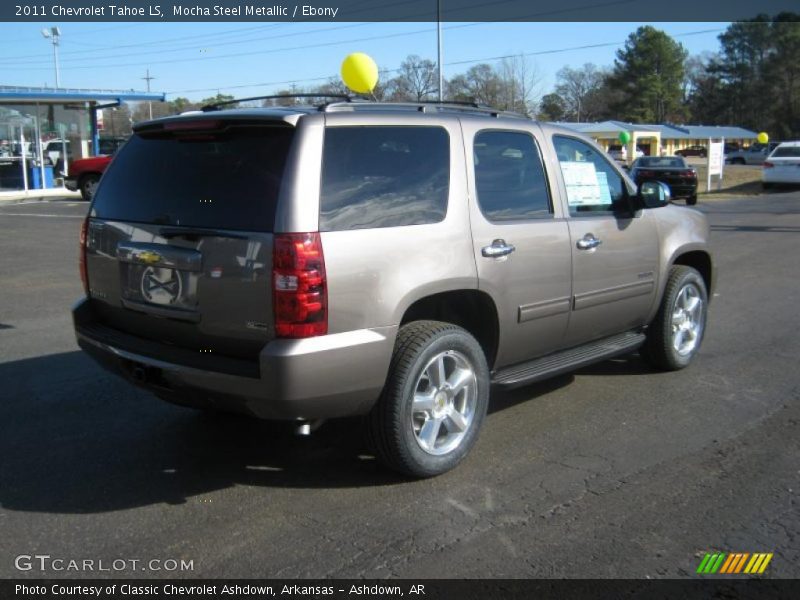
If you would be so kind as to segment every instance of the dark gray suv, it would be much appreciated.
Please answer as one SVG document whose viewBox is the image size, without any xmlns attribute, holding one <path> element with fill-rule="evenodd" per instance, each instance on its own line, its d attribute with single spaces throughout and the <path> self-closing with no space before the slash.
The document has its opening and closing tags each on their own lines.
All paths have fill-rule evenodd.
<svg viewBox="0 0 800 600">
<path fill-rule="evenodd" d="M 102 179 L 82 231 L 81 269 L 86 295 L 73 309 L 78 344 L 106 367 L 169 402 L 196 407 L 239 411 L 262 418 L 299 420 L 308 425 L 325 418 L 365 414 L 374 451 L 388 466 L 419 477 L 438 474 L 455 466 L 473 445 L 487 410 L 491 386 L 519 386 L 610 357 L 638 351 L 659 369 L 686 367 L 700 348 L 714 276 L 705 217 L 692 209 L 668 205 L 668 189 L 657 181 L 635 186 L 595 143 L 573 132 L 493 110 L 443 105 L 337 102 L 318 107 L 213 110 L 139 124 Z"/>
</svg>

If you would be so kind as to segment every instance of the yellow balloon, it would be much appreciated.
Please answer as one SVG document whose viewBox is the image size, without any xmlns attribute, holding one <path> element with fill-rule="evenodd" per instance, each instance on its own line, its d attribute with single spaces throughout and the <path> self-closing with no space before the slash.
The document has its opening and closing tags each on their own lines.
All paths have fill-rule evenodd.
<svg viewBox="0 0 800 600">
<path fill-rule="evenodd" d="M 757 136 L 757 141 L 762 144 L 767 144 L 769 140 L 769 135 L 765 132 L 759 132 Z"/>
<path fill-rule="evenodd" d="M 355 92 L 365 94 L 371 92 L 374 88 L 378 81 L 378 69 L 376 64 L 372 58 L 364 53 L 356 52 L 347 56 L 342 63 L 341 68 L 341 77 L 346 86 Z"/>
</svg>

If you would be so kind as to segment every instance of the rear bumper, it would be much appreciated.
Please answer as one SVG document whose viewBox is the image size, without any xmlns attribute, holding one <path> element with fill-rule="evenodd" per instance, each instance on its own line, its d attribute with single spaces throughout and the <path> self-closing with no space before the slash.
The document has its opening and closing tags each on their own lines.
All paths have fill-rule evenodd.
<svg viewBox="0 0 800 600">
<path fill-rule="evenodd" d="M 71 191 L 78 191 L 77 179 L 72 177 L 64 177 L 64 184 L 65 188 Z"/>
<path fill-rule="evenodd" d="M 635 182 L 637 186 L 646 181 L 660 181 L 667 185 L 670 189 L 671 196 L 675 198 L 682 198 L 695 196 L 697 192 L 697 182 L 689 180 L 689 181 L 680 180 L 676 181 L 670 181 L 665 178 L 660 179 L 652 178 L 636 177 Z"/>
<path fill-rule="evenodd" d="M 697 194 L 697 184 L 667 184 L 669 185 L 672 197 L 682 198 L 685 197 L 691 197 Z"/>
<path fill-rule="evenodd" d="M 153 358 L 125 343 L 124 336 L 115 336 L 116 342 L 97 334 L 100 329 L 92 324 L 91 309 L 84 298 L 72 309 L 78 345 L 105 368 L 171 402 L 204 408 L 217 408 L 269 419 L 320 419 L 366 414 L 377 399 L 384 384 L 398 327 L 365 329 L 299 340 L 275 340 L 267 344 L 259 354 L 258 363 L 236 370 L 233 359 L 224 359 L 223 370 L 214 370 L 214 358 L 207 357 L 207 367 Z"/>
<path fill-rule="evenodd" d="M 800 184 L 800 166 L 789 169 L 778 169 L 774 168 L 770 169 L 763 169 L 762 174 L 762 181 L 768 183 Z"/>
</svg>

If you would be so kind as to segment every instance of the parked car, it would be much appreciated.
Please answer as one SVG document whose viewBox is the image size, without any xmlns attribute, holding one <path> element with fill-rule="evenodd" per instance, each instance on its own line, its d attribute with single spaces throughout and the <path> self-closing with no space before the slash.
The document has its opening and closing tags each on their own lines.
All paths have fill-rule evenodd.
<svg viewBox="0 0 800 600">
<path fill-rule="evenodd" d="M 766 190 L 776 184 L 800 184 L 800 141 L 781 142 L 771 153 L 763 164 L 762 169 L 762 185 Z"/>
<path fill-rule="evenodd" d="M 733 152 L 737 152 L 741 149 L 741 145 L 737 142 L 725 142 L 724 145 L 723 153 L 726 157 Z"/>
<path fill-rule="evenodd" d="M 688 165 L 683 157 L 673 156 L 675 157 L 643 157 L 636 160 L 632 165 L 630 171 L 630 176 L 638 186 L 645 181 L 661 181 L 669 186 L 673 198 L 685 198 L 688 205 L 695 205 L 697 201 L 697 173 L 696 169 Z"/>
<path fill-rule="evenodd" d="M 707 149 L 705 146 L 697 145 L 693 145 L 686 148 L 676 151 L 675 154 L 677 156 L 686 157 L 695 156 L 703 158 L 707 157 Z"/>
<path fill-rule="evenodd" d="M 758 165 L 762 164 L 768 155 L 778 146 L 779 142 L 770 142 L 767 144 L 756 143 L 745 149 L 726 154 L 725 159 L 726 163 L 730 164 L 749 165 Z"/>
<path fill-rule="evenodd" d="M 620 145 L 612 145 L 608 147 L 608 154 L 615 160 L 624 162 L 627 161 L 627 147 Z M 642 148 L 637 147 L 636 152 L 636 157 L 644 156 L 646 154 L 640 149 Z"/>
<path fill-rule="evenodd" d="M 67 156 L 71 156 L 71 145 L 68 140 L 52 139 L 43 143 L 42 151 L 45 163 L 55 166 L 62 162 L 64 149 L 66 148 Z"/>
<path fill-rule="evenodd" d="M 68 190 L 75 191 L 79 190 L 84 200 L 89 201 L 92 199 L 97 186 L 103 173 L 112 160 L 112 156 L 108 155 L 78 159 L 71 162 L 69 168 L 69 174 L 64 179 L 64 185 Z"/>
<path fill-rule="evenodd" d="M 689 366 L 701 346 L 714 277 L 705 215 L 670 204 L 668 187 L 650 180 L 636 186 L 594 141 L 573 131 L 493 109 L 420 103 L 412 112 L 406 104 L 340 102 L 314 107 L 241 108 L 170 117 L 135 125 L 133 135 L 106 170 L 82 227 L 80 269 L 85 295 L 72 309 L 78 345 L 105 367 L 170 402 L 205 409 L 238 411 L 263 418 L 288 419 L 308 431 L 325 418 L 364 415 L 374 454 L 389 467 L 414 476 L 433 476 L 456 466 L 475 443 L 487 409 L 491 386 L 513 388 L 637 350 L 654 367 L 671 371 Z"/>
<path fill-rule="evenodd" d="M 98 150 L 97 155 L 112 155 L 124 144 L 128 137 L 105 137 L 99 139 Z"/>
</svg>

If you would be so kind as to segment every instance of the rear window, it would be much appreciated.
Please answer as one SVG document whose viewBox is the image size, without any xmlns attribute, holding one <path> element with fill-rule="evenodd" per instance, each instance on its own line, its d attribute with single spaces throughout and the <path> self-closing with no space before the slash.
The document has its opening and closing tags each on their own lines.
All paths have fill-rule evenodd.
<svg viewBox="0 0 800 600">
<path fill-rule="evenodd" d="M 320 202 L 320 230 L 328 231 L 389 227 L 441 222 L 446 213 L 449 184 L 449 135 L 442 127 L 402 126 L 349 127 L 331 127 L 326 129 Z"/>
<path fill-rule="evenodd" d="M 651 158 L 640 158 L 638 161 L 638 166 L 647 167 L 681 168 L 686 167 L 684 160 L 679 157 L 653 157 Z"/>
<path fill-rule="evenodd" d="M 794 157 L 800 157 L 800 146 L 781 146 L 774 150 L 772 156 L 773 158 Z"/>
<path fill-rule="evenodd" d="M 91 215 L 102 219 L 181 226 L 272 232 L 278 195 L 286 159 L 294 131 L 292 127 L 250 126 L 229 127 L 223 131 L 203 134 L 136 134 L 123 146 L 105 174 L 96 194 Z"/>
</svg>

